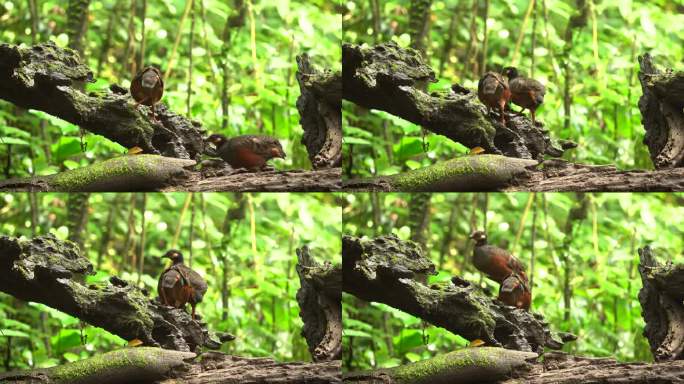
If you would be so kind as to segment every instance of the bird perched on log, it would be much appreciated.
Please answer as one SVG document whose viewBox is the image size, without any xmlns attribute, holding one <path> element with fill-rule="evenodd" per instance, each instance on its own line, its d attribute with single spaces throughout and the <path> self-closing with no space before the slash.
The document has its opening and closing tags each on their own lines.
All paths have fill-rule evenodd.
<svg viewBox="0 0 684 384">
<path fill-rule="evenodd" d="M 517 69 L 514 67 L 505 67 L 503 73 L 508 79 L 508 84 L 510 88 L 512 102 L 517 105 L 524 108 L 520 111 L 520 115 L 526 108 L 530 110 L 533 125 L 535 125 L 535 110 L 543 103 L 545 94 L 545 86 L 538 81 L 533 79 L 520 76 Z"/>
<path fill-rule="evenodd" d="M 502 302 L 507 305 L 529 310 L 531 302 L 531 291 L 527 279 L 514 272 L 506 278 L 503 281 L 500 286 L 498 299 Z"/>
<path fill-rule="evenodd" d="M 207 138 L 207 141 L 215 145 L 216 149 L 216 154 L 230 165 L 233 169 L 244 168 L 254 171 L 263 169 L 267 161 L 273 158 L 285 158 L 286 156 L 280 142 L 275 138 L 263 135 L 245 135 L 228 138 L 220 134 L 213 134 Z"/>
<path fill-rule="evenodd" d="M 136 103 L 135 107 L 137 108 L 139 104 L 150 106 L 153 120 L 157 122 L 155 115 L 155 104 L 160 101 L 164 90 L 164 85 L 161 73 L 157 68 L 150 66 L 146 67 L 135 76 L 130 85 L 130 92 Z"/>
<path fill-rule="evenodd" d="M 525 273 L 523 264 L 511 254 L 505 250 L 495 246 L 487 244 L 487 237 L 485 231 L 473 231 L 470 236 L 476 243 L 473 252 L 473 262 L 476 268 L 493 280 L 500 283 L 499 300 L 508 305 L 515 306 L 519 308 L 529 309 L 531 298 L 531 291 L 528 283 L 528 279 Z"/>
<path fill-rule="evenodd" d="M 184 264 L 183 260 L 183 256 L 178 250 L 169 250 L 161 258 L 168 258 L 173 262 L 170 266 L 164 270 L 160 276 L 158 284 L 158 292 L 161 304 L 172 306 L 176 308 L 183 308 L 189 302 L 192 308 L 192 319 L 195 320 L 195 307 L 202 299 L 207 290 L 207 284 L 203 278 L 196 272 Z"/>
<path fill-rule="evenodd" d="M 511 98 L 511 90 L 510 92 L 508 81 L 500 74 L 491 71 L 486 73 L 478 82 L 478 98 L 487 108 L 488 114 L 492 108 L 493 109 L 498 110 L 502 124 L 505 125 L 505 119 L 504 108 Z"/>
<path fill-rule="evenodd" d="M 491 279 L 499 283 L 501 283 L 514 272 L 518 274 L 525 280 L 527 279 L 522 263 L 515 257 L 507 251 L 495 246 L 487 244 L 487 237 L 485 231 L 473 231 L 469 237 L 476 242 L 473 252 L 473 262 L 476 268 L 487 275 Z"/>
</svg>

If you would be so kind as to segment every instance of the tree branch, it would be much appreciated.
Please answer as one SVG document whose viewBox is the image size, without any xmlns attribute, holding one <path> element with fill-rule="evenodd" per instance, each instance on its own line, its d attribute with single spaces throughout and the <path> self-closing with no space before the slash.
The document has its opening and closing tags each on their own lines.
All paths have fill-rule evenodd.
<svg viewBox="0 0 684 384">
<path fill-rule="evenodd" d="M 555 349 L 561 348 L 564 341 L 574 340 L 574 336 L 565 333 L 560 337 L 552 333 L 541 315 L 507 306 L 486 296 L 477 287 L 455 276 L 450 283 L 426 285 L 426 277 L 435 273 L 434 264 L 424 256 L 421 249 L 413 242 L 400 240 L 393 236 L 383 236 L 368 240 L 344 235 L 342 252 L 343 264 L 343 290 L 367 301 L 381 302 L 404 311 L 470 340 L 481 339 L 490 345 L 525 351 L 538 351 L 545 346 Z"/>
</svg>

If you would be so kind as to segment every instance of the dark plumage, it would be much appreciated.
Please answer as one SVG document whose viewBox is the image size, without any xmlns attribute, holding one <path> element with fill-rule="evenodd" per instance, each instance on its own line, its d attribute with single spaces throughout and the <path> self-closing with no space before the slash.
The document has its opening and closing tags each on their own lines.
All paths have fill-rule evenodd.
<svg viewBox="0 0 684 384">
<path fill-rule="evenodd" d="M 485 274 L 494 281 L 501 283 L 514 272 L 519 274 L 527 281 L 523 266 L 520 261 L 507 251 L 492 245 L 487 244 L 487 240 L 486 233 L 482 231 L 474 231 L 470 236 L 476 243 L 473 252 L 473 262 L 476 268 Z"/>
<path fill-rule="evenodd" d="M 136 109 L 138 104 L 150 106 L 152 111 L 152 118 L 156 121 L 154 105 L 161 99 L 164 89 L 164 85 L 161 73 L 157 68 L 150 66 L 146 67 L 135 76 L 130 85 L 130 92 L 133 98 L 136 102 Z"/>
<path fill-rule="evenodd" d="M 478 98 L 487 108 L 488 112 L 492 109 L 499 111 L 501 122 L 505 126 L 505 119 L 504 108 L 511 98 L 511 92 L 507 80 L 500 74 L 493 72 L 488 72 L 478 81 Z"/>
<path fill-rule="evenodd" d="M 285 158 L 286 156 L 280 143 L 277 139 L 269 136 L 259 135 L 246 135 L 227 138 L 223 135 L 219 134 L 213 134 L 208 137 L 207 141 L 214 144 L 216 148 L 216 153 L 233 168 L 246 168 L 250 170 L 261 170 L 269 159 L 277 157 L 280 158 Z"/>
<path fill-rule="evenodd" d="M 168 305 L 177 308 L 183 308 L 189 302 L 192 308 L 192 318 L 195 319 L 195 307 L 202 299 L 207 290 L 207 285 L 204 279 L 196 272 L 183 263 L 183 256 L 178 250 L 170 250 L 161 257 L 172 259 L 172 265 L 165 269 L 160 276 L 158 284 L 158 291 L 161 304 Z"/>
<path fill-rule="evenodd" d="M 513 273 L 502 281 L 499 291 L 499 300 L 507 305 L 529 310 L 531 302 L 531 292 L 527 280 L 516 273 Z"/>
<path fill-rule="evenodd" d="M 521 114 L 525 108 L 530 109 L 533 126 L 535 123 L 535 110 L 543 103 L 545 94 L 545 86 L 538 81 L 533 79 L 519 76 L 518 70 L 514 67 L 508 67 L 504 69 L 504 75 L 508 78 L 508 82 L 511 94 L 511 101 L 515 104 L 522 107 Z"/>
</svg>

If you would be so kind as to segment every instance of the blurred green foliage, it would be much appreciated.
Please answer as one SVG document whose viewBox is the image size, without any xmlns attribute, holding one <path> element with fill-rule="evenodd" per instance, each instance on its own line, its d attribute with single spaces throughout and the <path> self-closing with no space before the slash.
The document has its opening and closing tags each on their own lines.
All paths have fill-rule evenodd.
<svg viewBox="0 0 684 384">
<path fill-rule="evenodd" d="M 517 65 L 522 74 L 536 78 L 547 86 L 546 99 L 536 114 L 554 138 L 574 140 L 580 146 L 563 155 L 567 160 L 596 164 L 616 164 L 621 168 L 653 169 L 643 142 L 644 132 L 638 105 L 641 89 L 637 76 L 639 68 L 636 57 L 650 51 L 657 66 L 681 69 L 684 56 L 684 28 L 674 26 L 684 25 L 684 1 L 680 0 L 536 0 L 509 0 L 493 1 L 471 0 L 432 0 L 428 20 L 425 57 L 434 70 L 439 81 L 430 85 L 430 89 L 448 89 L 454 82 L 474 90 L 484 69 L 500 71 L 503 66 Z M 345 135 L 345 177 L 356 177 L 391 174 L 413 169 L 465 154 L 469 148 L 428 132 L 422 133 L 420 127 L 380 111 L 368 111 L 346 102 L 343 106 L 343 123 Z M 411 16 L 410 0 L 352 0 L 344 3 L 343 42 L 371 45 L 392 40 L 405 47 L 410 45 L 409 20 Z M 570 39 L 566 38 L 571 18 L 577 16 L 580 2 L 587 5 L 585 21 L 570 29 Z M 566 81 L 571 109 L 567 123 L 564 107 Z M 485 9 L 487 9 L 486 26 L 486 50 L 483 55 L 485 36 Z M 377 15 L 373 10 L 373 4 L 379 4 Z"/>
<path fill-rule="evenodd" d="M 239 195 L 220 193 L 195 194 L 173 193 L 146 194 L 144 261 L 143 273 L 139 276 L 139 244 L 142 227 L 142 194 L 90 194 L 82 249 L 96 268 L 97 274 L 88 277 L 88 282 L 105 281 L 113 274 L 146 288 L 157 298 L 157 278 L 169 261 L 159 257 L 173 246 L 184 254 L 185 262 L 204 276 L 209 286 L 207 294 L 196 309 L 211 330 L 232 333 L 238 338 L 223 345 L 223 351 L 238 355 L 271 357 L 281 360 L 310 361 L 305 340 L 300 335 L 302 324 L 295 296 L 300 285 L 295 269 L 295 248 L 308 244 L 318 262 L 328 260 L 339 263 L 341 248 L 340 238 L 341 212 L 332 194 L 248 194 L 242 195 L 243 209 L 239 211 Z M 0 370 L 50 366 L 84 358 L 124 346 L 125 340 L 42 304 L 24 302 L 0 292 L 0 350 L 4 351 Z M 67 222 L 68 194 L 36 194 L 36 235 L 50 233 L 65 240 L 70 234 Z M 29 194 L 0 194 L 0 235 L 31 237 L 33 233 Z M 225 320 L 221 295 L 224 268 L 226 273 L 228 299 Z M 190 224 L 193 228 L 192 257 L 190 262 Z M 172 244 L 177 233 L 177 245 Z"/>
<path fill-rule="evenodd" d="M 535 194 L 525 193 L 491 194 L 432 194 L 428 214 L 427 239 L 424 249 L 435 264 L 438 274 L 430 277 L 430 282 L 449 281 L 452 276 L 460 276 L 480 286 L 495 297 L 499 286 L 481 275 L 471 263 L 473 244 L 467 237 L 472 230 L 486 228 L 489 242 L 510 251 L 522 261 L 532 279 L 532 311 L 542 313 L 553 330 L 570 332 L 579 336 L 577 341 L 566 344 L 563 351 L 590 356 L 613 356 L 620 360 L 652 361 L 647 341 L 642 335 L 644 324 L 637 296 L 642 283 L 637 269 L 639 261 L 637 249 L 649 244 L 655 248 L 660 262 L 684 263 L 684 194 L 586 194 L 586 217 L 569 219 L 571 210 L 579 206 L 580 195 L 560 193 Z M 393 366 L 430 357 L 466 346 L 468 341 L 441 328 L 434 327 L 413 316 L 381 304 L 364 302 L 346 294 L 343 298 L 344 350 L 344 368 L 350 370 Z M 371 237 L 391 233 L 402 239 L 413 238 L 410 212 L 411 194 L 389 193 L 385 194 L 347 194 L 343 214 L 343 234 Z M 567 272 L 571 299 L 569 317 L 565 319 L 564 291 Z M 534 244 L 532 234 L 533 222 L 535 227 Z M 531 258 L 534 252 L 535 260 L 532 269 Z"/>
<path fill-rule="evenodd" d="M 86 91 L 105 89 L 112 82 L 127 88 L 136 70 L 136 58 L 142 46 L 142 7 L 146 3 L 144 27 L 145 42 L 144 65 L 157 65 L 164 73 L 172 64 L 172 73 L 165 79 L 165 91 L 162 101 L 176 112 L 201 122 L 208 133 L 222 133 L 228 135 L 263 133 L 279 137 L 288 156 L 286 160 L 276 162 L 276 168 L 311 168 L 306 151 L 300 142 L 303 133 L 295 103 L 300 91 L 295 77 L 296 67 L 295 56 L 307 52 L 317 67 L 340 70 L 341 19 L 333 3 L 326 1 L 283 0 L 271 1 L 245 0 L 195 0 L 181 28 L 186 0 L 91 0 L 84 43 L 84 58 L 96 77 L 96 83 L 86 85 Z M 41 175 L 78 167 L 126 152 L 125 148 L 100 136 L 80 131 L 78 127 L 38 111 L 27 111 L 0 100 L 0 170 L 5 178 L 25 176 L 33 173 Z M 68 45 L 67 22 L 68 1 L 50 0 L 11 0 L 0 2 L 0 43 L 32 45 L 31 1 L 37 3 L 36 42 L 53 41 L 63 47 Z M 187 106 L 190 57 L 192 62 L 190 111 Z M 229 108 L 226 116 L 222 112 L 223 82 Z M 179 37 L 179 45 L 172 59 L 174 42 Z M 194 33 L 190 47 L 191 29 Z M 222 128 L 225 117 L 227 126 Z"/>
</svg>

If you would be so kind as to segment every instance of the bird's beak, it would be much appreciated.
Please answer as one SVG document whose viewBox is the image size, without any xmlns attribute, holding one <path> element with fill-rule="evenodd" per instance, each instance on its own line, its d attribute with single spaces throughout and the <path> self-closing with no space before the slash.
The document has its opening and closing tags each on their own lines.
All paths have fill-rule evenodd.
<svg viewBox="0 0 684 384">
<path fill-rule="evenodd" d="M 284 159 L 286 158 L 286 156 L 283 150 L 278 148 L 272 148 L 271 153 L 273 157 L 278 157 Z"/>
</svg>

